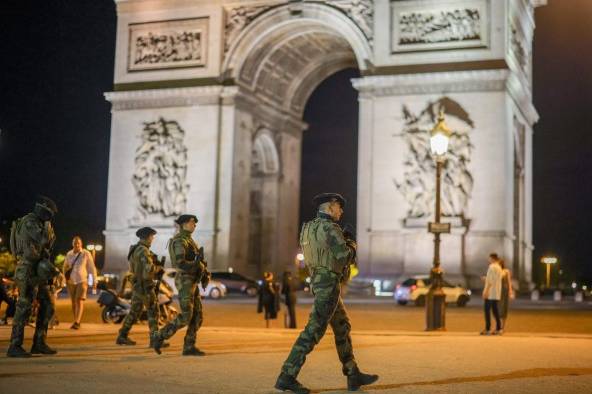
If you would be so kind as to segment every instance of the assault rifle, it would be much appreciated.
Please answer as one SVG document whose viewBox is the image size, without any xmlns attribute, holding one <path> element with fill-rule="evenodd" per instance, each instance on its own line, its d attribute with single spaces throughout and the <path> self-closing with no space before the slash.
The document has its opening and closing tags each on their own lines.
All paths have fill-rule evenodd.
<svg viewBox="0 0 592 394">
<path fill-rule="evenodd" d="M 159 259 L 157 255 L 153 253 L 152 254 L 153 262 L 155 266 L 157 266 L 158 270 L 156 274 L 156 280 L 155 289 L 157 299 L 160 290 L 160 286 L 162 281 L 162 278 L 165 272 L 164 270 L 164 266 L 166 261 L 166 257 L 164 256 L 163 256 Z"/>
<path fill-rule="evenodd" d="M 201 274 L 201 278 L 200 282 L 204 291 L 208 285 L 210 280 L 211 275 L 207 268 L 207 262 L 205 259 L 205 254 L 203 246 L 198 249 L 198 252 L 195 259 L 195 260 L 198 265 L 203 264 L 203 270 Z"/>
</svg>

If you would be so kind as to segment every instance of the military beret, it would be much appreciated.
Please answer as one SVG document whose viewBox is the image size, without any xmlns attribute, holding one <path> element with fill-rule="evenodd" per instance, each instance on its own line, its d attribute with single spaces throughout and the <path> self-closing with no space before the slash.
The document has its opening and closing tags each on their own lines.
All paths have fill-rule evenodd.
<svg viewBox="0 0 592 394">
<path fill-rule="evenodd" d="M 157 233 L 157 231 L 152 228 L 148 227 L 142 227 L 136 231 L 136 236 L 141 239 L 145 239 L 149 237 L 149 236 Z"/>
<path fill-rule="evenodd" d="M 178 225 L 181 225 L 185 223 L 191 221 L 189 220 L 194 219 L 197 224 L 198 220 L 196 216 L 194 215 L 186 214 L 182 214 L 184 215 L 180 215 L 175 221 Z"/>
<path fill-rule="evenodd" d="M 58 211 L 57 205 L 56 205 L 54 201 L 47 197 L 43 196 L 39 195 L 41 196 L 38 196 L 37 201 L 35 205 L 40 207 L 51 212 L 51 213 L 55 215 Z"/>
<path fill-rule="evenodd" d="M 346 201 L 344 197 L 337 193 L 323 193 L 316 195 L 312 200 L 314 205 L 318 207 L 322 204 L 329 202 L 339 202 L 342 207 L 345 207 Z"/>
</svg>

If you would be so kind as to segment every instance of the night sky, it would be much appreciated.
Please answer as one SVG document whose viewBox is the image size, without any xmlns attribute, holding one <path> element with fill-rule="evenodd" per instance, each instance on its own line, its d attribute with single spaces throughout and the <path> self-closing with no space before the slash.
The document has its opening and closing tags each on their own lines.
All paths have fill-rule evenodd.
<svg viewBox="0 0 592 394">
<path fill-rule="evenodd" d="M 116 19 L 113 1 L 83 0 L 24 1 L 4 0 L 0 2 L 0 175 L 0 235 L 5 241 L 11 220 L 31 210 L 35 195 L 41 193 L 53 197 L 61 208 L 56 223 L 59 250 L 66 250 L 73 234 L 80 234 L 88 242 L 104 242 L 101 233 L 105 224 L 110 122 L 110 105 L 103 99 L 103 92 L 112 90 Z M 592 281 L 592 262 L 588 261 L 588 245 L 592 220 L 592 62 L 590 47 L 592 40 L 592 0 L 549 0 L 548 6 L 537 9 L 534 49 L 534 103 L 542 118 L 535 127 L 534 180 L 534 238 L 536 260 L 544 253 L 555 253 L 560 259 L 565 278 Z M 323 82 L 312 96 L 305 113 L 305 120 L 311 125 L 304 140 L 302 203 L 303 217 L 311 213 L 309 198 L 320 189 L 340 190 L 354 203 L 346 213 L 347 217 L 354 218 L 356 179 L 346 174 L 357 174 L 355 161 L 344 160 L 324 165 L 327 141 L 339 138 L 343 140 L 340 157 L 356 157 L 357 121 L 356 94 L 349 84 L 349 78 L 357 75 L 355 70 L 345 70 Z M 322 174 L 338 174 L 343 183 L 327 185 Z M 321 168 L 315 174 L 310 168 Z"/>
</svg>

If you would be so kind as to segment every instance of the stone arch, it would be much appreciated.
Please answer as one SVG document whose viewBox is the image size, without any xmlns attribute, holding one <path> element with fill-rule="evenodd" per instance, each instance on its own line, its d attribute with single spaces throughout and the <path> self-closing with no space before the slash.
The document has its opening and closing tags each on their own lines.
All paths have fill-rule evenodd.
<svg viewBox="0 0 592 394">
<path fill-rule="evenodd" d="M 356 68 L 363 72 L 371 62 L 371 43 L 353 14 L 326 3 L 304 1 L 273 6 L 264 6 L 252 19 L 235 21 L 236 25 L 227 25 L 236 35 L 230 39 L 222 69 L 222 76 L 226 83 L 237 85 L 236 110 L 235 161 L 251 165 L 238 166 L 235 189 L 234 234 L 230 255 L 235 267 L 243 265 L 248 273 L 259 276 L 264 269 L 279 272 L 293 264 L 297 249 L 301 172 L 302 133 L 306 128 L 303 118 L 306 103 L 316 87 L 329 76 L 345 68 Z"/>
<path fill-rule="evenodd" d="M 240 33 L 229 47 L 222 68 L 225 78 L 233 80 L 244 93 L 257 96 L 260 101 L 293 116 L 297 119 L 301 118 L 307 99 L 319 83 L 330 75 L 344 68 L 355 67 L 362 71 L 368 68 L 371 58 L 372 50 L 369 40 L 357 24 L 343 12 L 326 4 L 304 2 L 297 4 L 286 4 L 271 8 L 261 13 Z"/>
<path fill-rule="evenodd" d="M 249 185 L 249 222 L 248 227 L 249 235 L 247 255 L 248 271 L 255 274 L 259 274 L 266 270 L 272 269 L 277 253 L 272 246 L 276 241 L 276 234 L 278 230 L 277 211 L 279 207 L 279 196 L 280 186 L 279 182 L 280 168 L 280 159 L 273 133 L 269 129 L 262 127 L 254 135 L 251 150 L 251 173 Z"/>
<path fill-rule="evenodd" d="M 251 172 L 251 176 L 269 176 L 278 174 L 280 170 L 280 160 L 276 145 L 273 139 L 273 134 L 267 128 L 263 128 L 258 130 L 253 141 L 252 151 Z"/>
</svg>

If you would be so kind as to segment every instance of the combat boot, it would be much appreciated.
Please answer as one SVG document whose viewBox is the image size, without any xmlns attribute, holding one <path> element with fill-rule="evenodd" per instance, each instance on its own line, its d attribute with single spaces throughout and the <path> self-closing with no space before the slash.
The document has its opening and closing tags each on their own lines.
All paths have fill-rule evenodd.
<svg viewBox="0 0 592 394">
<path fill-rule="evenodd" d="M 116 342 L 117 345 L 134 346 L 136 345 L 136 342 L 132 340 L 126 336 L 121 336 L 121 335 L 117 337 Z"/>
<path fill-rule="evenodd" d="M 22 346 L 18 345 L 12 345 L 8 348 L 7 352 L 7 356 L 9 357 L 20 358 L 27 358 L 32 356 L 32 354 L 23 349 Z"/>
<path fill-rule="evenodd" d="M 156 342 L 156 338 L 150 338 L 149 348 L 150 348 L 154 349 L 155 347 Z M 160 343 L 160 348 L 166 348 L 170 346 L 171 345 L 167 342 L 162 341 L 161 345 Z"/>
<path fill-rule="evenodd" d="M 161 348 L 164 347 L 164 337 L 163 339 L 160 335 L 156 335 L 152 340 L 151 338 L 151 346 L 157 354 L 161 355 Z"/>
<path fill-rule="evenodd" d="M 182 353 L 183 356 L 205 356 L 205 352 L 202 351 L 195 347 L 188 349 L 184 349 Z"/>
<path fill-rule="evenodd" d="M 52 355 L 57 354 L 57 350 L 54 349 L 50 347 L 44 342 L 40 342 L 38 343 L 33 343 L 31 350 L 31 354 L 39 354 Z"/>
<path fill-rule="evenodd" d="M 309 394 L 310 390 L 304 386 L 293 377 L 283 372 L 278 376 L 277 382 L 276 380 L 275 388 L 282 391 L 289 391 L 293 392 L 297 394 Z"/>
<path fill-rule="evenodd" d="M 348 391 L 358 391 L 360 387 L 364 385 L 368 385 L 377 381 L 380 376 L 373 374 L 367 374 L 363 373 L 356 368 L 353 373 L 347 376 Z"/>
</svg>

